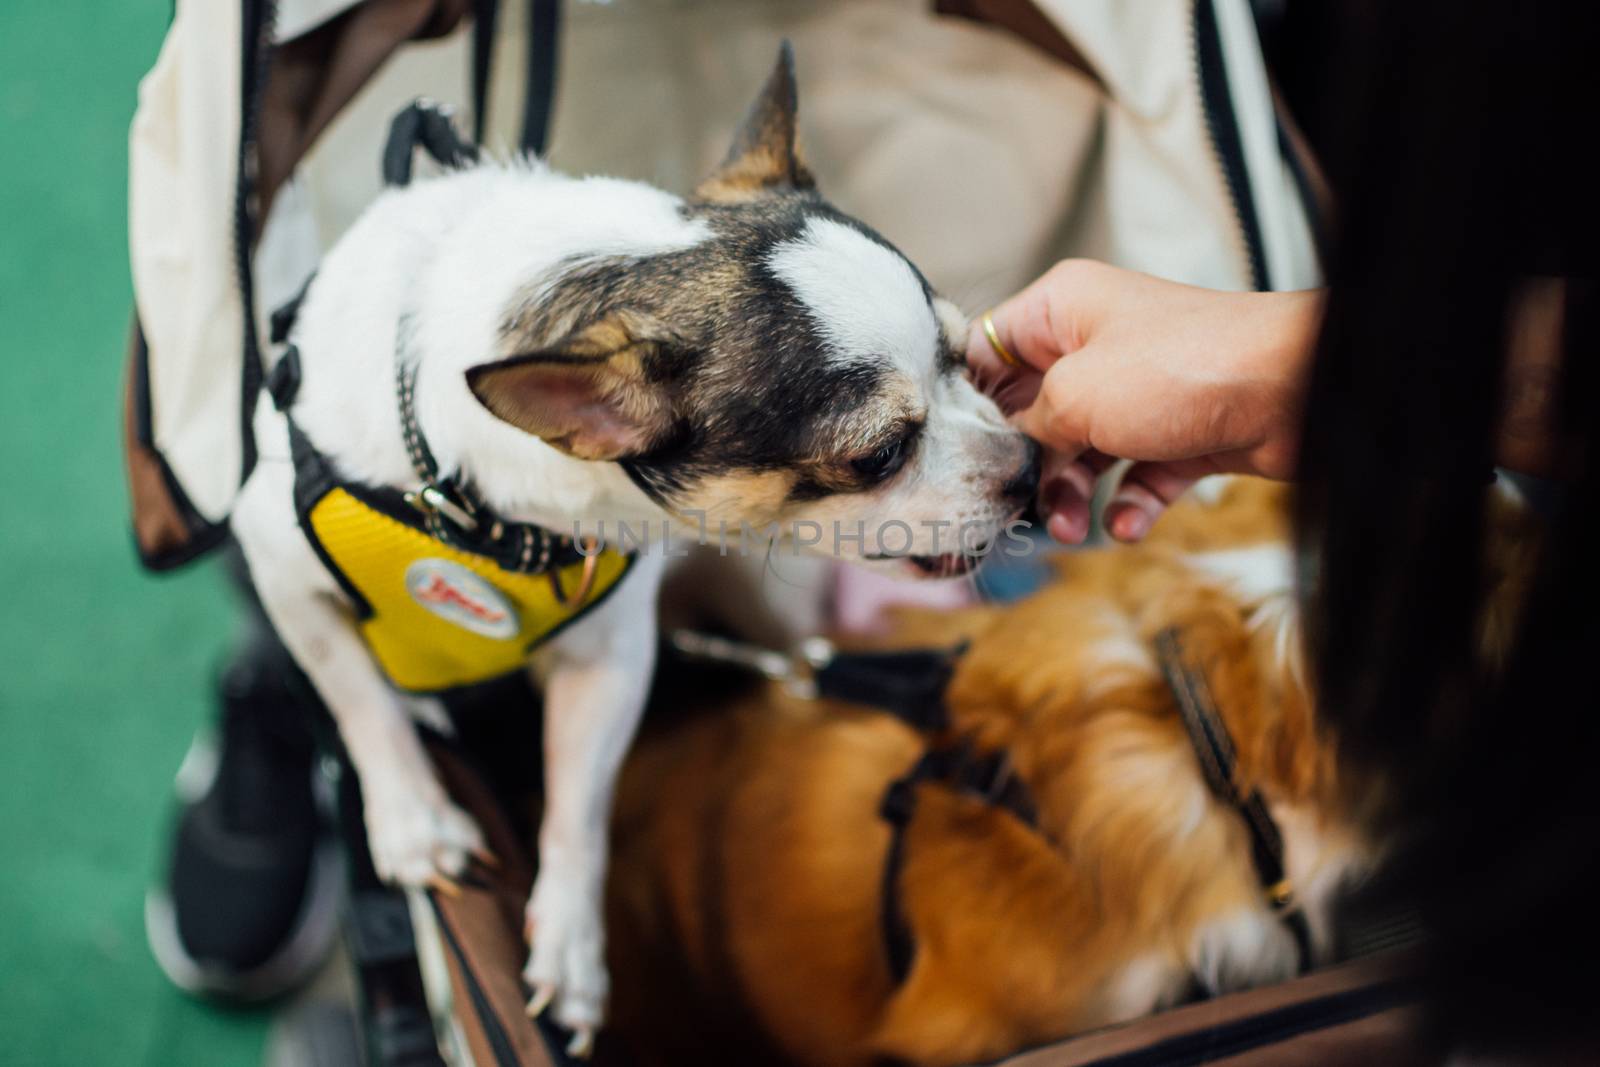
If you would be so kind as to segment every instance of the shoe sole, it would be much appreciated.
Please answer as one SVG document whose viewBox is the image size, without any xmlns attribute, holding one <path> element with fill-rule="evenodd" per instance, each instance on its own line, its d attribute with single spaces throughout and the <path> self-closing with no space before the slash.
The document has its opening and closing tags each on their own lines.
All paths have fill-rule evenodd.
<svg viewBox="0 0 1600 1067">
<path fill-rule="evenodd" d="M 345 876 L 342 847 L 330 837 L 316 842 L 310 872 L 309 889 L 288 941 L 277 953 L 256 967 L 242 973 L 194 958 L 183 945 L 170 896 L 164 889 L 152 888 L 146 892 L 144 911 L 146 939 L 160 969 L 178 987 L 197 996 L 239 1003 L 254 1003 L 273 999 L 306 982 L 325 958 L 336 936 L 343 898 Z M 174 780 L 175 792 L 181 804 L 195 804 L 209 792 L 215 781 L 220 756 L 212 733 L 202 730 L 193 738 Z M 313 773 L 311 787 L 320 811 L 332 811 L 333 791 L 325 773 Z"/>
<path fill-rule="evenodd" d="M 305 982 L 324 961 L 337 933 L 343 895 L 344 869 L 341 847 L 331 839 L 317 842 L 312 859 L 308 891 L 289 939 L 276 953 L 259 965 L 243 972 L 196 959 L 184 948 L 170 896 L 163 890 L 153 888 L 145 894 L 144 923 L 149 947 L 160 969 L 177 987 L 198 996 L 241 1003 L 252 1003 L 275 999 Z"/>
</svg>

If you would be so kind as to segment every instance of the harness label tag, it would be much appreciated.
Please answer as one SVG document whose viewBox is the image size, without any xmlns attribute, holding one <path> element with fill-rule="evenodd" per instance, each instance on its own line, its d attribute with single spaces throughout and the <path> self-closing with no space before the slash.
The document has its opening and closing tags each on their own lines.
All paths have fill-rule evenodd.
<svg viewBox="0 0 1600 1067">
<path fill-rule="evenodd" d="M 422 607 L 445 620 L 482 636 L 504 640 L 517 636 L 521 627 L 514 607 L 494 586 L 466 567 L 452 561 L 436 558 L 422 558 L 410 564 L 405 572 L 405 584 L 410 595 Z"/>
</svg>

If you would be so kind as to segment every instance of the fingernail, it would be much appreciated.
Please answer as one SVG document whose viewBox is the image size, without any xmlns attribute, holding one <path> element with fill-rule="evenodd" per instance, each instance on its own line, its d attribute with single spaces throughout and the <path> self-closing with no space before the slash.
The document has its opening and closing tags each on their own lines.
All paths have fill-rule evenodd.
<svg viewBox="0 0 1600 1067">
<path fill-rule="evenodd" d="M 1147 533 L 1152 523 L 1151 517 L 1137 506 L 1127 505 L 1112 520 L 1112 534 L 1118 539 L 1124 541 L 1137 541 Z"/>
<path fill-rule="evenodd" d="M 1047 521 L 1047 530 L 1054 539 L 1063 544 L 1077 545 L 1085 540 L 1087 533 L 1086 525 L 1064 512 L 1055 512 Z"/>
</svg>

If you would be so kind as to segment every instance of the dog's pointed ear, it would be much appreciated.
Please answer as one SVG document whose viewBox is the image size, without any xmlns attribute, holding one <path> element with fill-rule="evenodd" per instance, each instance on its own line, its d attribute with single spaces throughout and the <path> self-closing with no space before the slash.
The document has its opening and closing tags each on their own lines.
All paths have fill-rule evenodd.
<svg viewBox="0 0 1600 1067">
<path fill-rule="evenodd" d="M 707 202 L 742 202 L 772 193 L 815 188 L 815 180 L 797 153 L 797 94 L 792 46 L 786 39 L 781 45 L 775 67 L 743 121 L 722 164 L 695 188 L 691 198 Z"/>
<path fill-rule="evenodd" d="M 484 407 L 503 421 L 541 439 L 560 450 L 581 459 L 611 461 L 643 455 L 662 441 L 672 426 L 672 416 L 666 394 L 650 381 L 649 366 L 669 343 L 647 317 L 619 311 L 578 329 L 554 345 L 471 368 L 465 373 L 469 389 Z"/>
</svg>

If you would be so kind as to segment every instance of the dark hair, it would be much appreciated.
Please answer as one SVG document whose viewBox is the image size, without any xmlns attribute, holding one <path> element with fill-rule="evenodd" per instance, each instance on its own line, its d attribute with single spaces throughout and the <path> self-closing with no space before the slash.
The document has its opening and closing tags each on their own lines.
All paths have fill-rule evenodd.
<svg viewBox="0 0 1600 1067">
<path fill-rule="evenodd" d="M 1600 51 L 1593 4 L 1544 0 L 1504 5 L 1418 0 L 1348 7 L 1333 36 L 1316 120 L 1334 198 L 1329 303 L 1307 401 L 1300 465 L 1299 531 L 1316 576 L 1307 598 L 1320 705 L 1355 781 L 1389 787 L 1378 817 L 1402 842 L 1395 863 L 1430 928 L 1429 972 L 1439 1033 L 1452 1042 L 1529 1049 L 1537 1042 L 1593 1042 L 1600 1033 L 1592 997 L 1600 952 L 1600 533 L 1596 523 L 1597 443 L 1591 417 L 1600 367 L 1600 291 L 1594 281 L 1596 172 L 1592 161 Z M 1558 395 L 1558 493 L 1502 670 L 1488 670 L 1477 652 L 1484 601 L 1488 484 L 1505 377 L 1508 333 L 1531 280 L 1561 278 Z"/>
</svg>

